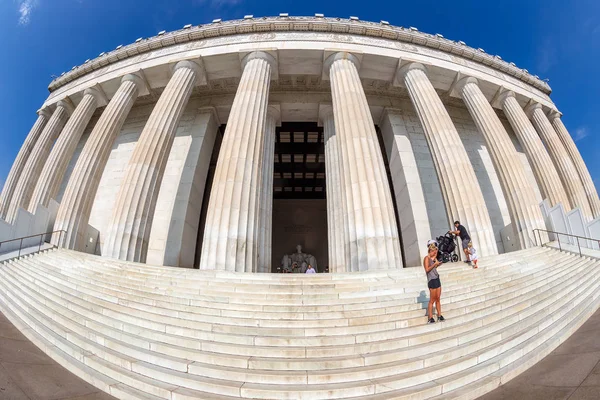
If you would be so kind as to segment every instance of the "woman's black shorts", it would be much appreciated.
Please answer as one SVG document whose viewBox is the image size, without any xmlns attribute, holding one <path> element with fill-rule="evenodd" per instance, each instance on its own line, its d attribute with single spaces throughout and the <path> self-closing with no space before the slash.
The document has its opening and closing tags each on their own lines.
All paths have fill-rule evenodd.
<svg viewBox="0 0 600 400">
<path fill-rule="evenodd" d="M 435 278 L 437 279 L 433 279 L 428 282 L 428 288 L 431 289 L 436 289 L 441 287 L 441 283 L 439 278 Z"/>
</svg>

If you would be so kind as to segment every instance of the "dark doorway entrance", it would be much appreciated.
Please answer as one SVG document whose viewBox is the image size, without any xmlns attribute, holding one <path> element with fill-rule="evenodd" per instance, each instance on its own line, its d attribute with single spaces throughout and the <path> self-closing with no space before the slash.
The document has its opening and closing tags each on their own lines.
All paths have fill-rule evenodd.
<svg viewBox="0 0 600 400">
<path fill-rule="evenodd" d="M 326 188 L 323 128 L 312 122 L 284 122 L 276 131 L 274 178 L 272 271 L 276 272 L 284 255 L 294 253 L 297 245 L 301 245 L 304 253 L 312 254 L 317 260 L 319 272 L 323 272 L 328 265 Z"/>
</svg>

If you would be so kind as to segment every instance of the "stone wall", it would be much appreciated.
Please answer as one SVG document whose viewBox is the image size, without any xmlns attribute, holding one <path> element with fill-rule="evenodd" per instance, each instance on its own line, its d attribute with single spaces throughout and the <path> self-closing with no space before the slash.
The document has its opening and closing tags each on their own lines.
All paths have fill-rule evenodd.
<svg viewBox="0 0 600 400">
<path fill-rule="evenodd" d="M 206 180 L 218 125 L 214 113 L 209 110 L 194 112 L 195 106 L 191 104 L 188 111 L 182 116 L 168 161 L 157 201 L 150 237 L 146 262 L 152 264 L 176 266 L 192 268 L 194 264 L 198 231 Z"/>
</svg>

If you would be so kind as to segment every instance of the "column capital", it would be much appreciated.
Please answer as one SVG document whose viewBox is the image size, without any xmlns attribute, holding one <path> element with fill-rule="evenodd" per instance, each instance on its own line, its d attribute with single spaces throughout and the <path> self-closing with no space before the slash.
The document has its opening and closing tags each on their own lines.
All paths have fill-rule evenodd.
<svg viewBox="0 0 600 400">
<path fill-rule="evenodd" d="M 381 114 L 379 121 L 379 126 L 382 126 L 384 122 L 386 117 L 388 117 L 392 115 L 403 115 L 403 112 L 401 108 L 391 107 L 384 107 Z"/>
<path fill-rule="evenodd" d="M 218 113 L 215 107 L 213 106 L 205 106 L 207 107 L 202 107 L 198 108 L 198 112 L 201 113 L 208 113 L 212 114 L 213 118 L 214 118 L 217 125 L 219 128 L 222 124 L 222 123 L 218 115 Z"/>
<path fill-rule="evenodd" d="M 394 80 L 394 86 L 405 87 L 404 81 L 406 76 L 409 71 L 414 70 L 418 70 L 423 71 L 427 76 L 428 72 L 426 66 L 422 64 L 417 62 L 412 62 L 406 63 L 402 65 L 401 60 L 398 65 L 398 66 Z"/>
<path fill-rule="evenodd" d="M 512 90 L 508 90 L 501 88 L 500 89 L 494 97 L 491 102 L 492 106 L 496 108 L 498 108 L 502 110 L 504 109 L 504 105 L 507 99 L 511 97 L 516 99 L 516 95 L 515 94 Z"/>
<path fill-rule="evenodd" d="M 542 107 L 540 103 L 534 101 L 530 101 L 525 107 L 524 110 L 527 116 L 531 119 L 534 112 L 538 109 L 542 109 Z"/>
<path fill-rule="evenodd" d="M 84 90 L 83 95 L 89 95 L 93 96 L 96 101 L 98 105 L 104 105 L 108 104 L 108 100 L 105 93 L 100 89 L 96 87 L 91 87 Z"/>
<path fill-rule="evenodd" d="M 355 67 L 359 70 L 361 65 L 362 59 L 362 55 L 357 54 L 344 51 L 340 51 L 327 55 L 327 53 L 324 54 L 323 70 L 322 77 L 327 80 L 329 79 L 329 74 L 331 67 L 335 61 L 342 60 L 347 60 L 353 63 Z"/>
<path fill-rule="evenodd" d="M 265 50 L 259 50 L 245 53 L 244 51 L 240 53 L 242 71 L 244 70 L 248 62 L 255 59 L 262 59 L 266 61 L 271 67 L 271 80 L 275 80 L 278 79 L 278 61 L 276 57 L 276 52 L 274 56 L 270 51 Z"/>
<path fill-rule="evenodd" d="M 477 79 L 473 77 L 468 76 L 464 76 L 458 80 L 454 86 L 451 91 L 450 96 L 455 97 L 462 98 L 462 93 L 465 86 L 469 84 L 474 84 L 479 87 L 479 83 Z"/>
<path fill-rule="evenodd" d="M 44 107 L 46 108 L 39 109 L 36 113 L 39 115 L 37 116 L 43 116 L 47 119 L 49 119 L 50 118 L 52 114 L 49 110 L 48 107 Z"/>
<path fill-rule="evenodd" d="M 121 78 L 121 83 L 128 81 L 129 81 L 135 84 L 139 93 L 141 93 L 145 90 L 147 89 L 145 81 L 141 77 L 136 74 L 127 74 Z"/>
<path fill-rule="evenodd" d="M 57 107 L 63 107 L 67 112 L 69 116 L 71 116 L 75 108 L 75 107 L 72 102 L 68 97 L 65 97 L 57 102 Z"/>
<path fill-rule="evenodd" d="M 172 68 L 172 75 L 178 70 L 184 68 L 193 70 L 196 76 L 195 85 L 206 85 L 207 81 L 205 70 L 202 65 L 195 61 L 191 60 L 183 60 L 176 63 Z"/>
<path fill-rule="evenodd" d="M 555 119 L 557 118 L 561 118 L 562 117 L 562 113 L 559 111 L 554 109 L 550 109 L 547 114 L 548 118 L 551 122 Z"/>
<path fill-rule="evenodd" d="M 331 103 L 319 103 L 318 116 L 318 125 L 320 126 L 324 126 L 326 120 L 334 117 L 333 107 Z"/>
<path fill-rule="evenodd" d="M 278 103 L 272 103 L 268 105 L 267 110 L 267 117 L 273 118 L 275 121 L 275 125 L 277 126 L 281 126 L 281 117 L 280 104 Z"/>
</svg>

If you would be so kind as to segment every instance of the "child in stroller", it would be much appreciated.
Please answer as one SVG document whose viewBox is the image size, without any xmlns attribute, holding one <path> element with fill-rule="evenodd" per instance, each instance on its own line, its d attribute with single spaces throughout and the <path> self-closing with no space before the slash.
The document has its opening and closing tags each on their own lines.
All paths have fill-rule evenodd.
<svg viewBox="0 0 600 400">
<path fill-rule="evenodd" d="M 452 262 L 457 262 L 459 259 L 458 255 L 454 252 L 456 247 L 455 237 L 452 233 L 448 232 L 443 236 L 440 236 L 436 238 L 438 245 L 438 260 L 443 263 Z"/>
</svg>

